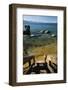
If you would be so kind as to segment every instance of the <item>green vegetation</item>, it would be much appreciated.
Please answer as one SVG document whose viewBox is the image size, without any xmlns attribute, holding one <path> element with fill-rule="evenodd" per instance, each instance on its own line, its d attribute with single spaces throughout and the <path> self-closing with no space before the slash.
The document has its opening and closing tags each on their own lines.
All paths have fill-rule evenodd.
<svg viewBox="0 0 68 90">
<path fill-rule="evenodd" d="M 50 35 L 46 34 L 44 34 L 38 37 L 31 37 L 26 35 L 26 37 L 24 34 L 24 41 L 23 39 L 24 49 L 24 55 L 35 55 L 36 57 L 41 56 L 45 54 L 56 54 L 57 52 L 57 44 L 56 37 L 50 37 Z"/>
</svg>

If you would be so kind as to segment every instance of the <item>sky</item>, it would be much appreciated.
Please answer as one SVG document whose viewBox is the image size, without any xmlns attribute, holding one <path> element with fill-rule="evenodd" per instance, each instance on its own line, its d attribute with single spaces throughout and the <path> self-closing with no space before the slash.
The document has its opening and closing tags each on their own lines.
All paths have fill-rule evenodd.
<svg viewBox="0 0 68 90">
<path fill-rule="evenodd" d="M 57 23 L 57 16 L 43 16 L 31 15 L 24 15 L 23 17 L 25 21 L 27 21 L 38 22 L 45 23 Z"/>
</svg>

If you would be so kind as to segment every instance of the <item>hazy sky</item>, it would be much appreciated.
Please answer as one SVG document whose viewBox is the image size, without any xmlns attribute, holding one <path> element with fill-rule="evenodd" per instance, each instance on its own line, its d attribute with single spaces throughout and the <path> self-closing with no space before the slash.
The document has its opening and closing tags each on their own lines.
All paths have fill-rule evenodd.
<svg viewBox="0 0 68 90">
<path fill-rule="evenodd" d="M 23 18 L 24 16 L 24 20 L 28 21 L 37 22 L 50 23 L 57 23 L 57 16 L 37 16 L 33 15 L 35 16 L 30 15 L 32 16 L 28 15 L 24 15 Z"/>
</svg>

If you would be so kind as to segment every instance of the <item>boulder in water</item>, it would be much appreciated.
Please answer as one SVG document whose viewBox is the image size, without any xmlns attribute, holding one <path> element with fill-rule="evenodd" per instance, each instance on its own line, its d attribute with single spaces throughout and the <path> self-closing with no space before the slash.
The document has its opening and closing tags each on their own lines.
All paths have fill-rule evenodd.
<svg viewBox="0 0 68 90">
<path fill-rule="evenodd" d="M 51 32 L 47 30 L 41 30 L 40 33 L 43 34 L 49 34 Z"/>
</svg>

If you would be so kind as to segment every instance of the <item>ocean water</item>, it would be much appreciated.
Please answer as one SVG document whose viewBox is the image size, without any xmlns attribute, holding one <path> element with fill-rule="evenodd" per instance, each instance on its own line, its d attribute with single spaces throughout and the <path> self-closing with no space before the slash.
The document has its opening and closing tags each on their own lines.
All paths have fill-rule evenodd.
<svg viewBox="0 0 68 90">
<path fill-rule="evenodd" d="M 51 32 L 52 33 L 57 35 L 57 23 L 40 23 L 27 21 L 23 21 L 24 29 L 25 27 L 25 25 L 30 25 L 30 29 L 31 33 L 37 33 L 41 31 L 42 30 L 47 30 Z"/>
</svg>

